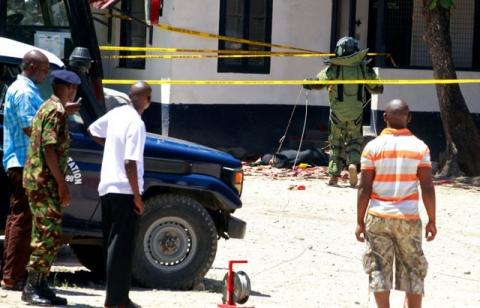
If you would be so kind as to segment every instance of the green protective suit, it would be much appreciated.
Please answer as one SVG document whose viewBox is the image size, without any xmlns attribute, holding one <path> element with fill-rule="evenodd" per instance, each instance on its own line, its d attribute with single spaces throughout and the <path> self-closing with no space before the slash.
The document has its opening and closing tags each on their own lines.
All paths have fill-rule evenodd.
<svg viewBox="0 0 480 308">
<path fill-rule="evenodd" d="M 330 176 L 339 176 L 345 165 L 356 164 L 358 171 L 359 169 L 363 138 L 362 129 L 363 107 L 366 101 L 366 91 L 373 93 L 383 93 L 383 86 L 379 85 L 328 85 L 330 107 L 329 130 L 329 141 L 331 148 L 331 152 L 328 171 Z M 326 61 L 327 67 L 320 72 L 317 76 L 317 80 L 377 80 L 378 76 L 367 64 L 365 58 L 368 50 L 363 50 L 349 56 L 332 58 Z M 326 85 L 310 85 L 309 89 L 323 89 Z"/>
</svg>

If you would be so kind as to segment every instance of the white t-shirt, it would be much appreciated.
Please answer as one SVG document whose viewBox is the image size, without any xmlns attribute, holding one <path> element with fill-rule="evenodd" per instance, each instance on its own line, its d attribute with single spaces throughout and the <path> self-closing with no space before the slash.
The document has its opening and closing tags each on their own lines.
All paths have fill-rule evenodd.
<svg viewBox="0 0 480 308">
<path fill-rule="evenodd" d="M 133 194 L 132 190 L 127 177 L 124 164 L 126 159 L 136 161 L 139 191 L 143 193 L 143 172 L 144 174 L 143 160 L 144 148 L 146 136 L 145 125 L 137 111 L 131 106 L 127 105 L 113 109 L 97 120 L 88 127 L 90 132 L 94 137 L 106 138 L 104 149 L 100 181 L 98 189 L 100 196 L 110 193 Z"/>
</svg>

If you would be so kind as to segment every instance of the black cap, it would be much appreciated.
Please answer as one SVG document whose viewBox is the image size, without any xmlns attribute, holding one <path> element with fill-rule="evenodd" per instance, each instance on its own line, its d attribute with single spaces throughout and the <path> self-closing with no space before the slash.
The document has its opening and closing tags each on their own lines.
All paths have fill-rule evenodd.
<svg viewBox="0 0 480 308">
<path fill-rule="evenodd" d="M 75 73 L 71 71 L 65 70 L 55 70 L 50 73 L 53 80 L 53 83 L 61 83 L 78 85 L 81 84 L 81 80 L 79 76 Z"/>
</svg>

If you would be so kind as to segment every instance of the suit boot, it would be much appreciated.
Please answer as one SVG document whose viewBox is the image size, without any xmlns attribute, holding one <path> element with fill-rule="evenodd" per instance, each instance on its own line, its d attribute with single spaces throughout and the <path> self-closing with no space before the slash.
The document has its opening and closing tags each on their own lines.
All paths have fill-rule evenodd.
<svg viewBox="0 0 480 308">
<path fill-rule="evenodd" d="M 349 180 L 351 188 L 352 187 L 356 187 L 356 186 L 358 182 L 358 173 L 357 168 L 355 164 L 350 164 L 348 168 L 349 176 Z"/>
<path fill-rule="evenodd" d="M 26 284 L 22 293 L 21 300 L 31 305 L 44 306 L 51 306 L 52 302 L 45 293 L 41 285 L 42 274 L 38 272 L 29 272 Z"/>
<path fill-rule="evenodd" d="M 53 290 L 49 287 L 47 279 L 47 275 L 42 275 L 42 277 L 40 283 L 40 287 L 43 291 L 47 298 L 49 298 L 52 304 L 52 305 L 56 306 L 67 305 L 67 299 L 62 297 L 58 297 Z"/>
</svg>

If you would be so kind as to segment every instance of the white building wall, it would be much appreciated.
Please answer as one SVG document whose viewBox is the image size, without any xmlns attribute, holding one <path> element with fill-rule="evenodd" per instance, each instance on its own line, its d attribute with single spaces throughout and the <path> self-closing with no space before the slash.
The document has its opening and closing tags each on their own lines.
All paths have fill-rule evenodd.
<svg viewBox="0 0 480 308">
<path fill-rule="evenodd" d="M 118 68 L 118 60 L 104 60 L 105 79 L 163 79 L 234 80 L 265 80 L 302 79 L 315 75 L 324 67 L 322 58 L 272 57 L 270 74 L 251 74 L 217 73 L 217 59 L 146 59 L 146 70 Z M 329 51 L 331 20 L 331 0 L 274 0 L 273 5 L 272 28 L 272 42 L 325 52 Z M 280 86 L 276 85 L 248 86 L 203 86 L 164 86 L 162 96 L 160 86 L 155 86 L 152 101 L 157 102 L 179 104 L 293 104 L 300 90 L 301 86 Z M 219 28 L 220 0 L 168 0 L 165 4 L 160 22 L 186 28 L 218 34 Z M 434 85 L 410 86 L 388 85 L 385 89 L 385 93 L 372 101 L 372 109 L 383 110 L 387 102 L 394 98 L 402 98 L 409 103 L 413 111 L 422 111 L 431 112 L 438 111 L 438 103 Z M 205 49 L 218 49 L 218 40 L 197 37 L 170 32 L 155 28 L 152 46 Z M 394 69 L 386 69 L 380 68 L 380 78 L 385 79 L 432 78 L 432 70 Z M 355 29 L 360 40 L 360 46 L 365 47 L 367 38 L 368 12 L 368 2 L 357 1 L 357 17 L 363 24 Z M 480 88 L 476 85 L 462 85 L 461 88 L 471 112 L 480 113 L 480 105 L 477 101 L 480 96 Z M 309 101 L 311 105 L 328 106 L 327 91 L 311 91 Z M 107 28 L 97 23 L 97 34 L 100 45 L 107 44 Z M 120 29 L 120 21 L 114 18 L 112 45 L 119 45 Z M 480 72 L 458 72 L 459 78 L 480 78 Z M 110 87 L 128 92 L 128 87 L 111 85 Z M 103 55 L 115 54 L 110 52 L 102 52 Z"/>
<path fill-rule="evenodd" d="M 386 85 L 383 94 L 378 96 L 378 104 L 372 104 L 372 109 L 379 110 L 384 110 L 389 101 L 396 98 L 400 98 L 406 101 L 409 105 L 411 110 L 417 112 L 438 112 L 439 110 L 437 95 L 435 85 Z M 395 69 L 387 69 L 379 68 L 379 74 L 381 79 L 433 79 L 433 74 L 431 70 Z M 480 113 L 480 106 L 479 102 L 480 92 L 480 87 L 476 84 L 461 84 L 461 90 L 471 113 Z M 460 79 L 480 79 L 480 72 L 475 72 L 457 71 L 457 77 Z"/>
<path fill-rule="evenodd" d="M 273 2 L 272 27 L 272 42 L 314 50 L 329 51 L 331 16 L 331 0 L 283 0 Z M 191 104 L 293 104 L 301 87 L 293 86 L 263 85 L 265 86 L 172 86 L 172 103 Z M 316 75 L 323 66 L 322 58 L 308 58 L 274 57 L 271 61 L 270 74 L 253 74 L 217 73 L 217 59 L 185 60 L 174 60 L 171 79 L 242 80 L 259 80 L 302 79 L 306 77 Z M 191 1 L 175 0 L 173 10 L 164 14 L 173 14 L 172 23 L 178 26 L 219 34 L 219 15 L 220 9 L 218 0 L 198 1 Z M 218 49 L 218 40 L 199 38 L 172 33 L 174 46 L 179 47 L 210 49 Z M 314 93 L 312 101 L 316 104 L 327 104 L 327 98 L 325 93 Z"/>
<path fill-rule="evenodd" d="M 270 74 L 251 74 L 217 73 L 217 59 L 146 59 L 146 70 L 118 68 L 118 60 L 103 59 L 105 78 L 126 79 L 163 79 L 234 80 L 299 79 L 314 76 L 324 67 L 322 58 L 302 58 L 276 57 L 271 60 Z M 272 42 L 275 43 L 328 52 L 330 39 L 331 15 L 331 0 L 277 0 L 273 2 L 272 27 Z M 153 95 L 153 101 L 165 103 L 188 104 L 293 104 L 301 87 L 297 86 L 172 86 L 169 98 L 161 94 L 160 87 L 156 86 Z M 160 22 L 179 27 L 217 34 L 219 30 L 220 0 L 171 0 L 166 2 Z M 191 48 L 200 49 L 218 49 L 218 40 L 198 37 L 171 32 L 155 28 L 152 46 L 161 47 Z M 315 91 L 311 96 L 312 105 L 328 105 L 326 91 Z M 112 45 L 120 45 L 120 20 L 114 19 Z M 108 44 L 106 27 L 97 23 L 99 45 Z M 129 87 L 112 85 L 110 87 L 126 92 Z M 119 54 L 110 52 L 102 52 L 103 55 Z"/>
<path fill-rule="evenodd" d="M 105 79 L 129 79 L 134 80 L 157 79 L 171 79 L 172 60 L 146 59 L 145 69 L 138 69 L 122 68 L 118 66 L 119 59 L 108 59 L 104 58 L 102 61 Z M 95 23 L 98 41 L 99 45 L 107 45 L 120 46 L 120 19 L 113 17 L 112 32 L 112 40 L 108 43 L 108 31 L 107 27 L 99 23 Z M 169 33 L 155 28 L 154 32 L 152 45 L 149 45 L 149 30 L 147 29 L 146 47 L 168 47 L 172 46 L 171 40 L 173 36 Z M 162 102 L 161 90 L 160 86 L 153 86 L 152 99 L 155 102 Z M 108 85 L 108 87 L 127 93 L 130 87 L 126 85 Z M 173 23 L 170 16 L 164 13 L 160 20 L 161 23 Z M 173 10 L 173 6 L 172 1 L 165 1 L 164 11 Z M 105 51 L 101 51 L 102 56 L 118 55 L 118 52 Z M 169 97 L 163 97 L 164 101 L 168 101 Z M 103 9 L 102 14 L 108 11 Z M 116 6 L 120 9 L 120 3 Z M 101 18 L 106 22 L 107 18 Z"/>
</svg>

